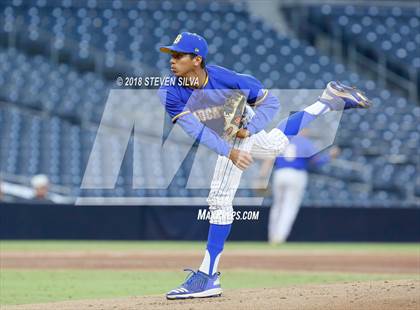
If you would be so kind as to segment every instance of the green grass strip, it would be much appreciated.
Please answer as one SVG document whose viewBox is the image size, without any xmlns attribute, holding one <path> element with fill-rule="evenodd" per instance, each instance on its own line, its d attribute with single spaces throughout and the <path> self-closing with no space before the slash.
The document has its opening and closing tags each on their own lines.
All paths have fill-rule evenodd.
<svg viewBox="0 0 420 310">
<path fill-rule="evenodd" d="M 77 241 L 12 241 L 2 240 L 0 243 L 0 251 L 71 251 L 88 250 L 92 251 L 99 250 L 131 251 L 144 250 L 201 250 L 205 248 L 205 242 L 179 241 Z M 264 242 L 232 242 L 228 241 L 225 248 L 227 250 L 231 249 L 246 250 L 303 251 L 346 251 L 375 252 L 379 251 L 383 252 L 414 253 L 420 254 L 420 243 L 288 243 L 277 246 L 272 246 Z"/>
<path fill-rule="evenodd" d="M 162 298 L 165 292 L 178 286 L 184 279 L 187 274 L 182 272 L 154 271 L 125 271 L 103 270 L 27 270 L 3 269 L 0 273 L 0 304 L 23 304 L 70 300 L 109 298 L 131 296 L 138 296 L 154 294 L 162 294 Z M 276 287 L 305 284 L 316 284 L 358 281 L 404 279 L 415 279 L 418 275 L 406 275 L 366 274 L 319 272 L 291 272 L 248 270 L 232 270 L 222 273 L 222 286 L 226 289 Z"/>
</svg>

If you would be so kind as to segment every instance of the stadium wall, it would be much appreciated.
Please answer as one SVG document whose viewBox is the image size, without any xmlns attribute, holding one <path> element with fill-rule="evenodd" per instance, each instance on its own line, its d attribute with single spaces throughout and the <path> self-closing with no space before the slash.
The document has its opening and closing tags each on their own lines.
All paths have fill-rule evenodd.
<svg viewBox="0 0 420 310">
<path fill-rule="evenodd" d="M 90 206 L 54 205 L 1 204 L 0 209 L 0 239 L 87 239 L 110 240 L 206 240 L 208 225 L 208 220 L 197 220 L 199 209 L 203 210 L 207 207 L 185 206 Z M 317 241 L 416 242 L 420 242 L 420 208 L 355 208 L 307 207 L 301 209 L 290 236 L 289 241 Z M 237 211 L 259 211 L 258 220 L 235 220 L 229 240 L 248 241 L 262 241 L 267 240 L 267 228 L 269 208 L 263 207 L 239 207 Z"/>
</svg>

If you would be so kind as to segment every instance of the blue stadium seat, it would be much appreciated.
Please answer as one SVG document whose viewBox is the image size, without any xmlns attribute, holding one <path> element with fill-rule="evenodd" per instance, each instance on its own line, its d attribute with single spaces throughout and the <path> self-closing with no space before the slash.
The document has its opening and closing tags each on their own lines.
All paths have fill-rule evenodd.
<svg viewBox="0 0 420 310">
<path fill-rule="evenodd" d="M 403 201 L 407 194 L 400 187 L 416 175 L 414 159 L 418 154 L 420 108 L 389 90 L 383 90 L 365 75 L 350 72 L 345 65 L 337 62 L 301 40 L 278 33 L 264 22 L 250 15 L 244 3 L 202 1 L 198 4 L 193 1 L 92 1 L 73 3 L 69 1 L 22 1 L 4 0 L 0 6 L 0 41 L 5 42 L 18 29 L 17 48 L 0 48 L 0 100 L 11 103 L 13 108 L 0 106 L 0 170 L 12 174 L 32 175 L 36 173 L 47 173 L 54 183 L 70 187 L 73 193 L 126 196 L 166 195 L 188 196 L 206 194 L 206 190 L 187 190 L 182 187 L 188 177 L 182 171 L 171 189 L 132 189 L 133 157 L 127 155 L 123 162 L 115 191 L 98 190 L 86 192 L 79 189 L 96 134 L 95 130 L 101 119 L 106 99 L 114 83 L 99 72 L 95 73 L 84 65 L 91 62 L 109 69 L 118 69 L 121 58 L 136 72 L 147 73 L 151 65 L 164 74 L 168 73 L 169 56 L 158 52 L 158 45 L 170 43 L 179 31 L 188 30 L 203 34 L 209 41 L 210 61 L 244 73 L 253 74 L 269 88 L 324 88 L 328 81 L 337 79 L 364 88 L 373 98 L 374 105 L 370 111 L 356 111 L 350 114 L 344 113 L 335 143 L 342 147 L 340 159 L 354 161 L 373 171 L 372 177 L 356 171 L 325 167 L 312 176 L 304 204 L 317 205 L 339 204 L 344 206 L 388 204 L 392 201 Z M 313 19 L 327 27 L 338 27 L 345 35 L 361 44 L 375 49 L 402 65 L 420 68 L 418 52 L 420 37 L 418 33 L 420 10 L 409 11 L 396 7 L 323 6 L 310 10 Z M 134 173 L 138 184 L 146 186 L 152 184 L 165 185 L 163 160 L 157 144 L 141 145 L 138 156 L 143 162 Z M 160 118 L 159 111 L 147 110 L 139 127 L 146 132 Z M 70 55 L 67 60 L 58 62 L 47 54 L 46 45 L 60 55 Z M 101 179 L 103 175 L 99 164 L 94 169 L 95 178 Z M 407 159 L 397 163 L 391 160 L 403 154 Z M 126 154 L 132 154 L 133 146 L 131 141 Z M 252 195 L 252 191 L 244 190 L 241 194 L 245 196 Z M 27 50 L 36 51 L 40 55 L 30 54 Z M 117 149 L 122 146 L 114 142 Z"/>
</svg>

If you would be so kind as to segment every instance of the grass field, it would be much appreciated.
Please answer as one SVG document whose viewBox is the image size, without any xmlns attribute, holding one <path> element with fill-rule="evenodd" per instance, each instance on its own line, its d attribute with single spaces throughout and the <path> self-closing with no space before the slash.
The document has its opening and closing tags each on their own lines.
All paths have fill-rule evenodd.
<svg viewBox="0 0 420 310">
<path fill-rule="evenodd" d="M 80 271 L 76 270 L 46 271 L 18 270 L 3 270 L 1 274 L 0 299 L 2 304 L 13 304 L 36 303 L 65 300 L 91 299 L 162 294 L 178 285 L 184 276 L 181 272 L 155 271 Z M 398 275 L 375 275 L 320 272 L 312 273 L 280 272 L 253 270 L 224 271 L 222 280 L 224 289 L 278 287 L 299 284 L 318 284 L 344 282 L 414 278 L 416 276 Z"/>
<path fill-rule="evenodd" d="M 54 301 L 108 298 L 130 296 L 141 296 L 155 294 L 162 294 L 180 283 L 186 275 L 182 270 L 149 270 L 133 269 L 121 270 L 117 268 L 104 270 L 83 268 L 65 269 L 9 268 L 2 265 L 0 276 L 0 305 L 28 304 Z M 298 271 L 231 268 L 223 271 L 222 280 L 224 289 L 257 288 L 266 288 L 305 284 L 317 284 L 399 279 L 419 279 L 419 273 L 402 274 L 313 271 Z M 73 253 L 79 252 L 88 253 L 99 253 L 103 251 L 110 251 L 114 253 L 126 253 L 148 251 L 158 252 L 163 251 L 175 251 L 196 250 L 199 254 L 204 248 L 205 244 L 201 242 L 148 242 L 86 241 L 0 241 L 0 254 L 4 256 L 13 253 L 30 260 L 30 255 L 42 253 L 46 255 L 50 252 Z M 385 253 L 391 255 L 417 255 L 420 251 L 419 244 L 373 244 L 295 243 L 274 247 L 264 243 L 238 242 L 229 242 L 224 251 L 239 250 L 251 250 L 263 253 L 292 251 L 304 255 L 313 251 L 320 253 L 334 252 L 343 254 L 350 253 Z"/>
<path fill-rule="evenodd" d="M 57 241 L 53 240 L 41 241 L 10 241 L 4 240 L 0 242 L 0 251 L 11 251 L 15 250 L 24 251 L 61 251 L 84 250 L 122 250 L 126 251 L 147 249 L 148 250 L 171 250 L 196 249 L 201 250 L 205 248 L 205 242 L 185 241 L 88 241 L 82 241 L 78 240 L 72 241 Z M 292 250 L 301 251 L 316 250 L 349 251 L 368 251 L 372 252 L 377 251 L 413 253 L 420 253 L 420 244 L 414 243 L 302 243 L 287 243 L 280 246 L 273 246 L 264 242 L 228 242 L 225 247 L 225 250 L 236 249 L 275 250 L 275 251 Z"/>
</svg>

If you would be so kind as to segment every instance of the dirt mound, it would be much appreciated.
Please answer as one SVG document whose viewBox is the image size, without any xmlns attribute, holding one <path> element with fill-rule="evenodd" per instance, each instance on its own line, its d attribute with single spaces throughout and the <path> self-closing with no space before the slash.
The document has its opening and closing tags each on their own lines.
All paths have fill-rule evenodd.
<svg viewBox="0 0 420 310">
<path fill-rule="evenodd" d="M 243 268 L 249 268 L 271 270 L 330 271 L 375 273 L 417 273 L 420 267 L 420 262 L 418 254 L 414 254 L 362 253 L 330 253 L 312 252 L 308 253 L 298 252 L 226 251 L 220 264 L 220 269 Z M 0 265 L 1 269 L 12 268 L 37 269 L 119 269 L 168 270 L 179 270 L 188 266 L 196 266 L 200 264 L 202 259 L 202 251 L 173 251 L 168 253 L 155 251 L 127 252 L 64 252 L 47 252 L 33 253 L 8 251 L 0 254 Z"/>
<path fill-rule="evenodd" d="M 187 309 L 192 310 L 213 309 L 252 309 L 325 310 L 330 309 L 339 310 L 343 309 L 388 310 L 402 309 L 409 310 L 418 310 L 420 306 L 420 280 L 395 280 L 391 281 L 360 282 L 323 285 L 297 286 L 281 288 L 227 290 L 222 297 L 214 298 L 173 301 L 168 301 L 161 295 L 108 299 L 59 302 L 33 305 L 5 306 L 1 310 L 71 310 L 78 309 L 103 310 L 166 309 L 170 310 Z"/>
</svg>

